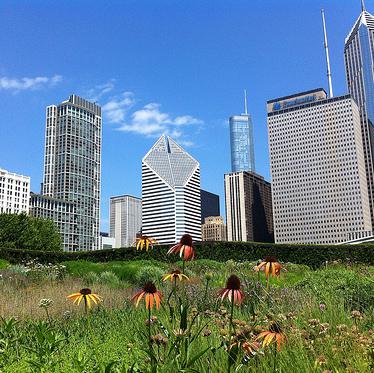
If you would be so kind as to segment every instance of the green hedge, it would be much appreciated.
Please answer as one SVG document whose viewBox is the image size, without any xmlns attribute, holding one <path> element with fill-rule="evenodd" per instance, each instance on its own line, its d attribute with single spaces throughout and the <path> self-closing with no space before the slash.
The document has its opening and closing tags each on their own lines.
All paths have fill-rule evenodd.
<svg viewBox="0 0 374 373">
<path fill-rule="evenodd" d="M 370 244 L 360 245 L 346 245 L 342 246 L 322 245 L 298 245 L 240 242 L 204 242 L 196 244 L 196 257 L 202 259 L 210 259 L 222 262 L 231 259 L 235 261 L 254 261 L 263 258 L 268 255 L 275 256 L 279 261 L 300 264 L 305 264 L 314 268 L 320 267 L 324 262 L 339 260 L 374 265 L 374 246 Z M 169 262 L 174 261 L 178 258 L 176 255 L 166 256 L 168 247 L 164 246 L 158 246 L 148 252 L 142 251 L 137 251 L 132 248 L 110 249 L 106 250 L 78 252 L 71 253 L 65 252 L 54 252 L 12 249 L 6 248 L 0 248 L 0 258 L 7 260 L 12 263 L 19 263 L 24 261 L 35 260 L 44 263 L 56 263 L 64 261 L 81 259 L 96 262 L 103 262 L 116 260 L 151 259 Z"/>
</svg>

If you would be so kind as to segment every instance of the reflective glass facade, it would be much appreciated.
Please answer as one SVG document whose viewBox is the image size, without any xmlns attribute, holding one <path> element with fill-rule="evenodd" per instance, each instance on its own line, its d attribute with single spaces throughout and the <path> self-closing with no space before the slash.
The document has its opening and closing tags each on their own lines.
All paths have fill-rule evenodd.
<svg viewBox="0 0 374 373">
<path fill-rule="evenodd" d="M 345 41 L 345 59 L 348 88 L 350 93 L 359 106 L 361 122 L 365 161 L 365 168 L 367 176 L 367 188 L 368 190 L 372 222 L 374 222 L 374 129 L 374 61 L 373 57 L 374 47 L 374 17 L 365 10 L 363 10 Z"/>
<path fill-rule="evenodd" d="M 230 135 L 231 157 L 231 166 L 232 172 L 249 171 L 255 171 L 254 149 L 253 142 L 253 129 L 251 117 L 248 115 L 231 116 L 229 121 L 230 127 Z"/>
</svg>

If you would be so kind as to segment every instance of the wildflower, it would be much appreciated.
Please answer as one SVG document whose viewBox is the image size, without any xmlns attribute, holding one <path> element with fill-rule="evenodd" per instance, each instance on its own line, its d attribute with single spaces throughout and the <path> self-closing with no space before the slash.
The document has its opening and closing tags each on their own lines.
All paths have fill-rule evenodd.
<svg viewBox="0 0 374 373">
<path fill-rule="evenodd" d="M 157 316 L 150 316 L 152 317 L 148 320 L 149 319 L 145 320 L 145 324 L 146 326 L 155 324 L 159 321 L 158 320 Z"/>
<path fill-rule="evenodd" d="M 53 305 L 53 300 L 49 299 L 41 299 L 39 302 L 39 307 L 44 308 L 48 308 Z"/>
<path fill-rule="evenodd" d="M 247 342 L 242 343 L 241 347 L 245 350 L 247 354 L 255 355 L 258 350 L 260 349 L 261 345 L 257 342 L 255 341 L 251 342 L 245 341 Z"/>
<path fill-rule="evenodd" d="M 140 301 L 143 297 L 144 295 L 145 299 L 146 309 L 153 309 L 154 304 L 155 304 L 157 309 L 159 309 L 162 295 L 161 294 L 157 289 L 153 282 L 147 282 L 140 291 L 135 294 L 131 299 L 135 304 L 137 308 L 138 306 Z"/>
<path fill-rule="evenodd" d="M 68 299 L 74 300 L 74 304 L 75 304 L 79 305 L 83 299 L 84 301 L 85 307 L 87 312 L 87 305 L 89 309 L 90 307 L 91 309 L 91 301 L 92 301 L 96 304 L 97 304 L 103 300 L 100 296 L 91 292 L 91 289 L 87 288 L 84 288 L 79 291 L 81 292 L 70 294 L 72 295 L 67 296 Z"/>
<path fill-rule="evenodd" d="M 351 318 L 355 319 L 359 319 L 359 320 L 363 319 L 363 317 L 360 311 L 356 310 L 353 310 L 351 313 Z"/>
<path fill-rule="evenodd" d="M 208 281 L 212 280 L 213 276 L 213 273 L 211 272 L 207 272 L 205 275 L 205 279 Z"/>
<path fill-rule="evenodd" d="M 268 279 L 270 275 L 275 276 L 279 276 L 280 272 L 283 267 L 275 258 L 271 256 L 267 256 L 260 264 L 255 267 L 255 271 L 260 271 L 263 267 L 265 270 L 265 275 Z"/>
<path fill-rule="evenodd" d="M 319 305 L 320 311 L 325 311 L 326 309 L 326 304 L 324 303 L 320 303 Z"/>
<path fill-rule="evenodd" d="M 163 282 L 169 280 L 172 282 L 176 282 L 177 278 L 180 281 L 184 280 L 184 279 L 188 281 L 190 279 L 184 274 L 180 272 L 182 271 L 176 270 L 175 270 L 170 273 L 163 276 L 162 278 Z"/>
<path fill-rule="evenodd" d="M 203 332 L 203 336 L 206 337 L 210 336 L 212 332 L 209 328 L 206 328 Z"/>
<path fill-rule="evenodd" d="M 145 247 L 147 252 L 148 251 L 150 247 L 152 249 L 154 244 L 158 243 L 157 242 L 154 238 L 151 238 L 145 235 L 139 235 L 136 239 L 136 250 L 143 250 Z"/>
<path fill-rule="evenodd" d="M 180 257 L 185 261 L 189 261 L 194 259 L 195 255 L 192 238 L 189 234 L 184 234 L 181 238 L 180 242 L 177 244 L 171 247 L 167 253 L 167 255 L 169 255 L 173 253 L 179 253 Z"/>
<path fill-rule="evenodd" d="M 240 279 L 235 275 L 231 275 L 228 279 L 225 288 L 219 291 L 218 295 L 220 296 L 222 301 L 227 297 L 228 298 L 230 302 L 232 302 L 236 304 L 240 304 L 242 301 L 244 297 L 244 295 L 241 289 Z"/>
<path fill-rule="evenodd" d="M 313 327 L 318 326 L 320 324 L 320 320 L 318 319 L 309 319 L 308 321 L 309 325 L 311 325 Z"/>
<path fill-rule="evenodd" d="M 315 367 L 319 366 L 318 365 L 320 366 L 325 365 L 327 364 L 327 360 L 325 356 L 322 355 L 318 357 L 315 362 Z"/>
<path fill-rule="evenodd" d="M 348 330 L 348 326 L 344 324 L 339 324 L 341 325 L 337 325 L 337 327 L 336 327 L 339 332 L 343 332 Z"/>
<path fill-rule="evenodd" d="M 72 314 L 72 312 L 68 310 L 66 310 L 65 312 L 64 310 L 63 317 L 65 320 L 69 320 L 71 318 Z"/>
<path fill-rule="evenodd" d="M 181 329 L 177 329 L 173 331 L 173 332 L 176 337 L 180 337 L 187 336 L 189 333 L 187 329 L 183 329 L 179 328 Z"/>
<path fill-rule="evenodd" d="M 156 334 L 158 335 L 151 336 L 151 340 L 153 344 L 154 342 L 157 346 L 161 346 L 161 345 L 165 346 L 167 344 L 168 340 L 168 339 L 160 334 Z"/>
<path fill-rule="evenodd" d="M 262 346 L 265 347 L 269 345 L 273 342 L 277 342 L 277 351 L 280 351 L 282 343 L 284 343 L 286 337 L 279 325 L 278 323 L 274 322 L 270 325 L 269 330 L 262 332 L 256 337 L 256 341 L 262 339 L 263 339 Z"/>
</svg>

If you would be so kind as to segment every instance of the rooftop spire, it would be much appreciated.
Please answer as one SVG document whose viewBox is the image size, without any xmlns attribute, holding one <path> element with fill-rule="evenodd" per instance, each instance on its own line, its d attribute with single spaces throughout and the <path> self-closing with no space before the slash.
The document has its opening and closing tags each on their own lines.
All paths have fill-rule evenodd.
<svg viewBox="0 0 374 373">
<path fill-rule="evenodd" d="M 244 113 L 246 115 L 248 115 L 247 100 L 247 92 L 248 91 L 244 90 L 244 110 L 245 108 Z"/>
<path fill-rule="evenodd" d="M 366 11 L 365 4 L 364 0 L 361 0 L 361 8 L 362 12 Z"/>
<path fill-rule="evenodd" d="M 324 36 L 324 45 L 326 57 L 327 70 L 327 74 L 329 90 L 329 96 L 330 98 L 333 97 L 333 93 L 332 82 L 330 65 L 329 52 L 327 38 L 326 26 L 325 21 L 324 11 L 322 8 L 321 12 L 322 16 L 322 21 Z"/>
</svg>

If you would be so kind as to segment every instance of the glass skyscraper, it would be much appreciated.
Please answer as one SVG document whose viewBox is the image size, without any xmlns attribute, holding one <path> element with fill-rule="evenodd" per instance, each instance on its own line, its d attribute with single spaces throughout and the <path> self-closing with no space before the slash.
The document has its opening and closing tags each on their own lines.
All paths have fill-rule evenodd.
<svg viewBox="0 0 374 373">
<path fill-rule="evenodd" d="M 48 106 L 46 112 L 44 179 L 42 186 L 42 194 L 51 197 L 75 203 L 76 225 L 70 227 L 75 230 L 69 233 L 77 236 L 77 241 L 70 247 L 63 248 L 70 251 L 85 250 L 99 250 L 100 194 L 101 170 L 101 128 L 102 124 L 101 107 L 75 95 L 71 95 L 68 100 L 64 101 L 60 104 Z M 70 229 L 68 225 L 64 225 L 66 230 Z"/>
<path fill-rule="evenodd" d="M 253 144 L 253 129 L 251 117 L 246 112 L 245 114 L 239 115 L 231 116 L 229 120 L 230 130 L 231 163 L 231 172 L 250 171 L 255 171 L 254 147 Z"/>
<path fill-rule="evenodd" d="M 374 49 L 374 16 L 367 12 L 362 2 L 362 11 L 360 15 L 346 39 L 344 53 L 345 57 L 346 73 L 349 92 L 357 103 L 359 108 L 360 114 L 366 173 L 372 224 L 374 223 L 374 172 L 373 168 L 374 144 L 374 65 L 373 57 Z"/>
</svg>

